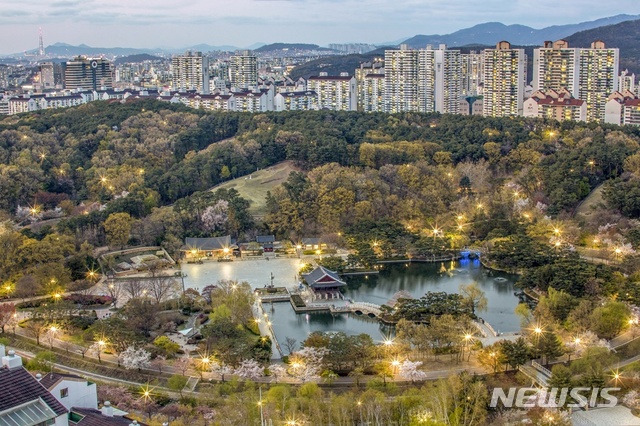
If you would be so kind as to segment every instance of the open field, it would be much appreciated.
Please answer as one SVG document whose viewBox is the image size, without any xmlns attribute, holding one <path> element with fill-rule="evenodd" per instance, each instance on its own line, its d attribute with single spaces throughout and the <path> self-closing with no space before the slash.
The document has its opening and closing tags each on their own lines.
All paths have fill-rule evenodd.
<svg viewBox="0 0 640 426">
<path fill-rule="evenodd" d="M 213 191 L 221 188 L 228 189 L 236 189 L 242 197 L 250 201 L 249 212 L 256 218 L 262 218 L 266 213 L 266 193 L 287 180 L 290 173 L 298 170 L 291 161 L 284 161 L 268 168 L 257 171 L 248 176 L 243 176 L 221 184 L 211 189 Z"/>
<path fill-rule="evenodd" d="M 600 185 L 591 192 L 577 208 L 575 212 L 575 216 L 581 216 L 587 219 L 596 212 L 596 208 L 601 204 L 604 204 L 604 200 L 602 194 L 603 187 L 604 186 Z"/>
</svg>

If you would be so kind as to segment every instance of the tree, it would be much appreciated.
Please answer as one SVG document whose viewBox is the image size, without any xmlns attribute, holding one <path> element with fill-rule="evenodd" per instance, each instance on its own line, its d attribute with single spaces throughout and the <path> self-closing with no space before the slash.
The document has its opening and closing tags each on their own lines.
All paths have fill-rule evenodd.
<svg viewBox="0 0 640 426">
<path fill-rule="evenodd" d="M 285 340 L 284 345 L 287 350 L 288 354 L 292 354 L 295 350 L 297 345 L 297 340 L 291 337 L 287 336 L 286 336 Z"/>
<path fill-rule="evenodd" d="M 254 380 L 260 377 L 264 377 L 264 369 L 256 360 L 250 359 L 242 360 L 240 364 L 235 370 L 233 374 L 238 376 L 247 380 Z"/>
<path fill-rule="evenodd" d="M 427 376 L 425 372 L 418 368 L 423 364 L 421 361 L 417 361 L 413 362 L 409 360 L 403 360 L 398 367 L 398 376 L 402 378 L 411 380 L 411 382 L 420 381 L 425 380 Z"/>
<path fill-rule="evenodd" d="M 364 375 L 364 369 L 361 367 L 357 367 L 348 373 L 348 376 L 353 378 L 356 387 L 359 387 L 360 381 Z"/>
<path fill-rule="evenodd" d="M 14 319 L 14 316 L 16 313 L 15 305 L 12 303 L 5 303 L 0 305 L 0 328 L 3 334 L 5 333 L 5 327 L 11 324 Z"/>
<path fill-rule="evenodd" d="M 215 205 L 207 207 L 201 215 L 201 220 L 205 230 L 211 232 L 223 229 L 228 220 L 229 208 L 229 202 L 221 199 Z"/>
<path fill-rule="evenodd" d="M 143 279 L 137 278 L 132 278 L 124 280 L 119 283 L 109 284 L 115 286 L 112 290 L 124 293 L 130 299 L 135 299 L 139 298 L 143 295 L 146 290 L 146 285 Z"/>
<path fill-rule="evenodd" d="M 517 369 L 521 365 L 526 364 L 530 359 L 530 351 L 527 343 L 525 339 L 520 337 L 515 341 L 504 340 L 501 342 L 502 352 L 505 358 L 505 362 L 513 369 Z"/>
<path fill-rule="evenodd" d="M 146 289 L 148 294 L 159 304 L 179 291 L 180 286 L 176 280 L 171 276 L 162 275 L 154 273 L 147 281 Z"/>
<path fill-rule="evenodd" d="M 117 303 L 119 299 L 120 299 L 124 292 L 123 286 L 119 283 L 114 280 L 106 279 L 101 282 L 100 287 L 102 291 L 112 298 L 113 303 L 117 308 Z M 130 296 L 131 297 L 138 297 L 136 296 Z"/>
<path fill-rule="evenodd" d="M 174 366 L 178 371 L 180 371 L 183 376 L 185 376 L 186 372 L 189 368 L 192 363 L 192 360 L 188 353 L 184 356 L 180 357 L 175 361 Z"/>
<path fill-rule="evenodd" d="M 591 328 L 600 338 L 611 339 L 618 334 L 628 326 L 628 320 L 630 316 L 630 312 L 629 308 L 625 303 L 617 301 L 609 301 L 603 306 L 601 306 L 594 309 L 590 317 L 591 321 Z"/>
<path fill-rule="evenodd" d="M 166 357 L 163 355 L 157 355 L 149 364 L 159 371 L 161 374 L 163 369 L 166 364 Z"/>
<path fill-rule="evenodd" d="M 183 397 L 182 392 L 188 381 L 188 378 L 183 375 L 172 375 L 167 381 L 167 385 L 169 389 L 179 392 L 181 397 Z"/>
<path fill-rule="evenodd" d="M 123 248 L 127 243 L 130 237 L 131 230 L 133 223 L 131 216 L 127 213 L 113 213 L 108 216 L 103 225 L 107 237 L 107 241 L 110 246 Z"/>
<path fill-rule="evenodd" d="M 473 316 L 475 316 L 477 311 L 486 311 L 488 302 L 484 292 L 479 288 L 477 283 L 474 282 L 468 285 L 460 285 L 460 292 L 463 297 L 463 303 L 470 309 Z"/>
<path fill-rule="evenodd" d="M 273 377 L 274 377 L 275 383 L 278 383 L 278 378 L 281 378 L 286 376 L 287 369 L 284 365 L 280 364 L 273 364 L 269 365 L 268 370 Z"/>
<path fill-rule="evenodd" d="M 169 337 L 162 335 L 164 336 L 159 336 L 154 340 L 153 344 L 161 350 L 166 357 L 172 357 L 178 352 L 180 348 L 180 344 L 173 342 Z"/>
<path fill-rule="evenodd" d="M 502 345 L 499 343 L 494 343 L 493 345 L 485 347 L 480 350 L 477 355 L 478 362 L 482 365 L 490 369 L 495 373 L 498 371 L 498 367 L 506 362 L 506 359 L 503 353 L 502 349 Z"/>
<path fill-rule="evenodd" d="M 126 369 L 136 369 L 139 371 L 144 368 L 148 367 L 150 363 L 150 358 L 151 354 L 147 351 L 141 348 L 136 347 L 131 345 L 121 354 L 122 364 Z"/>
<path fill-rule="evenodd" d="M 85 352 L 89 354 L 94 354 L 97 358 L 99 362 L 100 364 L 101 362 L 101 354 L 104 349 L 105 351 L 105 347 L 107 343 L 107 342 L 102 340 L 98 340 L 93 343 L 87 348 Z M 83 351 L 82 355 L 83 359 L 85 354 Z"/>
<path fill-rule="evenodd" d="M 300 379 L 303 383 L 312 379 L 317 378 L 322 370 L 324 356 L 325 357 L 329 351 L 325 348 L 306 347 L 290 356 L 290 367 L 289 371 L 291 375 Z"/>
<path fill-rule="evenodd" d="M 31 318 L 25 323 L 25 330 L 28 335 L 36 339 L 36 344 L 39 345 L 41 335 L 47 331 L 48 325 L 43 317 L 41 312 L 37 309 L 34 309 L 31 314 Z"/>
<path fill-rule="evenodd" d="M 225 382 L 225 376 L 235 373 L 233 367 L 219 360 L 215 360 L 211 363 L 210 368 L 211 372 L 220 376 L 222 382 Z"/>
<path fill-rule="evenodd" d="M 549 363 L 551 359 L 559 358 L 564 352 L 562 343 L 558 336 L 554 333 L 549 331 L 550 332 L 543 332 L 539 338 L 539 342 L 537 346 L 538 350 L 540 354 L 543 357 L 545 365 Z"/>
</svg>

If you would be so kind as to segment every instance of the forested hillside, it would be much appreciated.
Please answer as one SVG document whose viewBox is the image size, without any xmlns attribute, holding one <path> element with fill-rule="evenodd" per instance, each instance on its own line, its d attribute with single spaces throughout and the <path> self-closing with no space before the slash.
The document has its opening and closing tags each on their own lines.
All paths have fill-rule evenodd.
<svg viewBox="0 0 640 426">
<path fill-rule="evenodd" d="M 0 236 L 6 255 L 0 279 L 15 282 L 63 263 L 59 283 L 79 277 L 87 267 L 88 245 L 164 245 L 171 253 L 179 249 L 185 236 L 231 235 L 242 240 L 263 231 L 294 240 L 311 235 L 347 235 L 361 265 L 378 256 L 405 253 L 418 256 L 431 255 L 470 243 L 489 242 L 526 232 L 538 239 L 545 216 L 557 221 L 568 217 L 593 188 L 605 181 L 607 207 L 575 231 L 564 233 L 562 243 L 582 244 L 604 226 L 636 249 L 640 243 L 639 144 L 639 129 L 522 119 L 501 119 L 413 113 L 393 115 L 326 111 L 253 114 L 201 112 L 149 101 L 123 104 L 97 102 L 74 108 L 8 117 L 0 122 L 0 207 L 7 232 Z M 285 160 L 291 160 L 303 171 L 292 174 L 286 183 L 266 194 L 268 213 L 263 223 L 254 223 L 247 210 L 250 204 L 233 190 L 207 191 L 217 184 Z M 374 234 L 381 237 L 378 254 L 366 243 Z M 65 252 L 53 248 L 62 237 L 66 243 Z M 43 227 L 40 222 L 48 217 L 56 220 Z M 19 228 L 34 222 L 39 226 Z"/>
</svg>

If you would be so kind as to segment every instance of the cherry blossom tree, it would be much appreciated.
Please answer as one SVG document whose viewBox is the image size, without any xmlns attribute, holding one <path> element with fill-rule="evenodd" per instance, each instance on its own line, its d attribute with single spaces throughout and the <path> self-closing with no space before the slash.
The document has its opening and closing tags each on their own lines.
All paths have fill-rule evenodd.
<svg viewBox="0 0 640 426">
<path fill-rule="evenodd" d="M 281 378 L 286 376 L 287 369 L 284 365 L 280 364 L 271 364 L 268 368 L 269 371 L 274 378 L 274 379 L 276 383 L 278 382 L 278 378 Z"/>
<path fill-rule="evenodd" d="M 596 334 L 591 331 L 587 331 L 583 333 L 570 339 L 570 340 L 564 343 L 569 353 L 573 355 L 577 358 L 581 357 L 586 349 L 593 347 L 603 347 L 609 350 L 611 350 L 610 344 L 607 340 L 598 338 Z"/>
<path fill-rule="evenodd" d="M 219 200 L 216 204 L 212 206 L 208 206 L 204 211 L 201 216 L 201 220 L 204 226 L 205 230 L 209 231 L 213 231 L 217 229 L 221 229 L 227 221 L 228 217 L 228 211 L 229 203 L 225 200 Z"/>
<path fill-rule="evenodd" d="M 101 354 L 104 348 L 105 344 L 105 343 L 101 341 L 97 341 L 93 343 L 92 343 L 86 351 L 86 353 L 90 356 L 95 356 L 97 357 L 99 362 L 101 363 Z M 84 358 L 84 353 L 83 356 Z"/>
<path fill-rule="evenodd" d="M 150 353 L 142 348 L 137 348 L 133 345 L 126 348 L 121 354 L 122 364 L 126 369 L 138 369 L 138 371 L 149 366 L 150 364 Z"/>
<path fill-rule="evenodd" d="M 426 373 L 418 368 L 423 364 L 421 361 L 416 361 L 404 360 L 398 367 L 398 376 L 405 379 L 410 379 L 412 382 L 417 381 L 426 380 Z"/>
<path fill-rule="evenodd" d="M 234 369 L 230 366 L 221 361 L 213 361 L 210 365 L 210 370 L 212 373 L 220 375 L 222 383 L 225 381 L 225 375 L 229 375 L 234 373 Z"/>
<path fill-rule="evenodd" d="M 235 369 L 234 374 L 244 379 L 249 380 L 254 380 L 260 377 L 264 377 L 264 368 L 256 360 L 252 359 L 246 359 L 241 362 L 238 368 Z"/>
<path fill-rule="evenodd" d="M 177 358 L 174 364 L 174 367 L 184 376 L 191 365 L 192 364 L 192 360 L 188 353 L 185 356 Z"/>
<path fill-rule="evenodd" d="M 158 355 L 155 359 L 151 361 L 151 365 L 160 372 L 161 374 L 163 369 L 166 364 L 166 357 L 162 355 Z"/>
<path fill-rule="evenodd" d="M 329 351 L 325 348 L 307 347 L 295 353 L 291 356 L 291 359 L 289 373 L 298 378 L 303 382 L 318 378 L 321 371 L 324 357 Z"/>
</svg>

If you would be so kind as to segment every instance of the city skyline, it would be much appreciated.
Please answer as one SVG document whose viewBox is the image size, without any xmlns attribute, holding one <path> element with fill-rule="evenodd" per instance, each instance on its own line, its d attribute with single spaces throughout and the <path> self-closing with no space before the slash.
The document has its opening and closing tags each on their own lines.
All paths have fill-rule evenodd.
<svg viewBox="0 0 640 426">
<path fill-rule="evenodd" d="M 588 21 L 619 14 L 638 14 L 640 10 L 636 0 L 615 0 L 608 3 L 606 11 L 602 9 L 601 2 L 594 0 L 570 0 L 560 3 L 550 0 L 538 1 L 535 8 L 526 7 L 524 1 L 489 0 L 482 2 L 467 0 L 455 0 L 445 3 L 432 0 L 401 0 L 391 3 L 381 0 L 372 0 L 363 7 L 363 3 L 353 0 L 242 0 L 212 3 L 201 0 L 191 0 L 179 3 L 172 0 L 157 0 L 152 7 L 138 3 L 119 0 L 63 0 L 51 2 L 40 0 L 25 0 L 19 3 L 0 0 L 0 7 L 3 11 L 0 17 L 0 54 L 10 54 L 38 48 L 38 28 L 42 28 L 46 45 L 61 42 L 77 45 L 82 43 L 98 47 L 167 48 L 175 49 L 203 43 L 213 45 L 232 45 L 246 48 L 256 43 L 295 42 L 321 44 L 352 42 L 381 43 L 401 40 L 419 34 L 445 34 L 485 22 L 501 22 L 508 25 L 519 24 L 535 28 Z"/>
</svg>

